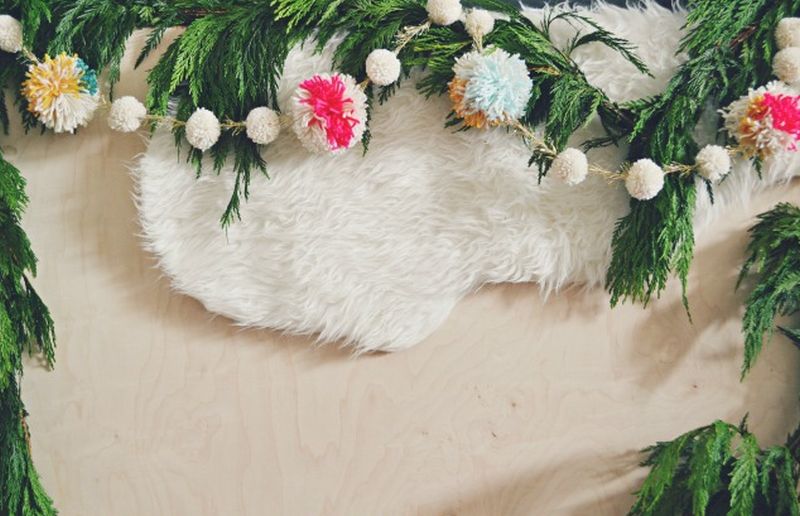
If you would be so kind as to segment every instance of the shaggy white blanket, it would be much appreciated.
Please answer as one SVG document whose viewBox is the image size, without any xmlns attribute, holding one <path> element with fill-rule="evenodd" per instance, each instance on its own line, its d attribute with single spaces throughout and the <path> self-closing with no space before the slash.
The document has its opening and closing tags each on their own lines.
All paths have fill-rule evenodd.
<svg viewBox="0 0 800 516">
<path fill-rule="evenodd" d="M 601 284 L 610 258 L 610 242 L 615 221 L 629 210 L 625 187 L 591 179 L 573 188 L 548 177 L 538 185 L 536 171 L 525 166 L 530 155 L 518 139 L 502 130 L 455 132 L 442 126 L 451 106 L 446 98 L 425 100 L 408 80 L 393 99 L 374 111 L 371 149 L 364 158 L 359 148 L 338 157 L 311 156 L 288 130 L 265 151 L 271 178 L 254 177 L 250 200 L 242 207 L 242 220 L 223 233 L 218 222 L 232 191 L 234 175 L 228 167 L 218 176 L 209 171 L 196 180 L 194 170 L 178 158 L 169 133 L 156 134 L 136 168 L 141 221 L 146 242 L 177 290 L 200 300 L 210 311 L 230 317 L 242 325 L 278 329 L 297 334 L 317 334 L 321 341 L 344 340 L 360 351 L 405 349 L 421 341 L 440 325 L 460 298 L 487 283 L 536 281 L 549 290 L 573 283 Z M 600 5 L 590 15 L 613 32 L 634 42 L 656 78 L 644 77 L 607 47 L 594 44 L 580 49 L 575 57 L 591 82 L 604 89 L 613 100 L 628 100 L 658 93 L 682 60 L 674 55 L 686 16 L 649 4 L 639 10 Z M 764 181 L 744 162 L 716 190 L 717 201 L 713 208 L 701 187 L 697 223 L 705 223 L 711 214 L 748 199 L 752 191 L 788 177 L 796 167 L 796 162 L 766 167 Z M 312 56 L 309 50 L 296 49 L 289 57 L 281 90 L 280 105 L 286 109 L 293 88 L 304 78 L 330 69 L 329 55 Z M 590 154 L 590 159 L 612 168 L 620 162 L 625 149 L 604 149 Z M 566 41 L 573 29 L 563 24 L 556 32 L 560 42 Z M 599 130 L 591 126 L 575 137 L 576 144 Z"/>
</svg>

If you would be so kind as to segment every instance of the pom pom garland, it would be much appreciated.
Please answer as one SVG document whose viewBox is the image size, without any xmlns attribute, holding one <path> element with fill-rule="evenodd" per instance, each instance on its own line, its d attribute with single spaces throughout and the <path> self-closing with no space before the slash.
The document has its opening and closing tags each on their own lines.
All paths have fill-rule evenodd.
<svg viewBox="0 0 800 516">
<path fill-rule="evenodd" d="M 480 41 L 493 30 L 495 21 L 493 16 L 488 11 L 480 9 L 472 9 L 467 13 L 465 21 L 465 28 L 469 35 L 476 41 Z"/>
<path fill-rule="evenodd" d="M 793 17 L 780 19 L 775 32 L 775 37 L 779 49 L 784 49 L 792 47 L 800 47 L 800 18 Z"/>
<path fill-rule="evenodd" d="M 246 134 L 255 144 L 264 145 L 271 143 L 278 137 L 281 128 L 279 115 L 274 111 L 266 107 L 259 107 L 251 110 L 247 117 L 245 122 Z"/>
<path fill-rule="evenodd" d="M 567 184 L 573 186 L 578 184 L 584 181 L 588 173 L 588 160 L 586 154 L 580 150 L 575 148 L 567 148 L 556 156 L 551 165 L 550 172 Z"/>
<path fill-rule="evenodd" d="M 143 121 L 147 115 L 147 111 L 144 105 L 138 100 L 131 96 L 125 96 L 117 99 L 112 103 L 108 117 L 108 125 L 112 130 L 120 132 L 133 132 L 139 129 Z"/>
<path fill-rule="evenodd" d="M 28 109 L 46 127 L 58 133 L 65 132 L 72 132 L 80 126 L 85 126 L 91 119 L 99 103 L 99 95 L 96 72 L 88 67 L 80 58 L 62 53 L 54 58 L 46 56 L 44 61 L 31 64 L 26 73 L 26 79 L 22 85 L 22 93 L 28 104 Z"/>
<path fill-rule="evenodd" d="M 379 86 L 387 86 L 398 80 L 401 72 L 401 63 L 395 53 L 386 49 L 375 49 L 368 56 L 366 62 L 366 72 L 371 82 Z"/>
<path fill-rule="evenodd" d="M 312 152 L 340 152 L 350 148 L 360 141 L 365 129 L 367 97 L 351 76 L 344 74 L 319 74 L 301 83 L 295 92 L 292 100 L 293 114 L 293 129 L 303 145 Z"/>
<path fill-rule="evenodd" d="M 429 19 L 436 25 L 447 26 L 452 24 L 460 18 L 462 13 L 462 8 L 460 0 L 428 0 L 426 7 Z"/>
<path fill-rule="evenodd" d="M 724 119 L 726 130 L 738 141 L 738 148 L 746 157 L 763 159 L 777 153 L 797 150 L 797 145 L 800 140 L 800 98 L 794 90 L 776 81 L 757 89 L 751 89 L 749 94 L 735 101 L 721 112 Z"/>
<path fill-rule="evenodd" d="M 774 57 L 773 62 L 773 73 L 781 80 L 789 84 L 797 83 L 800 79 L 800 48 L 796 47 L 788 47 L 777 52 Z"/>
<path fill-rule="evenodd" d="M 698 154 L 695 160 L 698 174 L 707 180 L 712 182 L 716 182 L 722 179 L 728 174 L 731 168 L 731 156 L 726 148 L 716 145 L 706 145 Z"/>
<path fill-rule="evenodd" d="M 633 164 L 628 171 L 625 181 L 626 188 L 630 195 L 634 198 L 642 201 L 652 199 L 663 189 L 664 183 L 664 171 L 655 163 L 649 159 L 640 159 Z"/>
<path fill-rule="evenodd" d="M 221 126 L 219 121 L 215 115 L 209 110 L 202 108 L 198 108 L 189 118 L 186 122 L 185 127 L 185 135 L 187 140 L 191 146 L 201 151 L 206 151 L 216 144 L 221 134 Z"/>
<path fill-rule="evenodd" d="M 21 51 L 23 47 L 23 37 L 22 26 L 20 22 L 11 15 L 0 15 L 0 50 L 9 53 L 17 53 Z"/>
<path fill-rule="evenodd" d="M 458 58 L 454 67 L 455 77 L 449 84 L 449 93 L 457 116 L 462 119 L 465 125 L 479 128 L 488 125 L 497 125 L 514 121 L 523 115 L 530 97 L 532 85 L 525 62 L 518 55 L 512 55 L 499 48 L 490 48 L 483 52 L 473 51 Z"/>
</svg>

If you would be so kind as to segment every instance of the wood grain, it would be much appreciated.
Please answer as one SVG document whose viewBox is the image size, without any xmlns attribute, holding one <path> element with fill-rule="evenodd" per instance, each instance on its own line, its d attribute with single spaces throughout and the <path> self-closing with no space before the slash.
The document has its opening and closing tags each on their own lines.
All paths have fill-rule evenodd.
<svg viewBox="0 0 800 516">
<path fill-rule="evenodd" d="M 58 323 L 57 369 L 47 372 L 31 359 L 24 380 L 24 398 L 29 407 L 35 459 L 45 482 L 63 515 L 287 514 L 406 515 L 624 514 L 642 475 L 635 450 L 720 417 L 737 423 L 746 412 L 763 443 L 778 443 L 796 423 L 799 355 L 784 339 L 775 337 L 745 383 L 738 382 L 743 343 L 739 330 L 743 293 L 732 290 L 753 215 L 781 200 L 800 202 L 800 185 L 795 183 L 763 193 L 749 206 L 728 212 L 712 230 L 702 231 L 689 287 L 695 324 L 686 320 L 676 283 L 646 311 L 629 305 L 611 311 L 604 291 L 574 289 L 543 299 L 534 284 L 489 287 L 463 301 L 443 328 L 417 348 L 398 354 L 355 358 L 333 346 L 315 348 L 310 340 L 236 328 L 224 319 L 211 317 L 198 302 L 174 293 L 140 245 L 128 165 L 146 146 L 142 136 L 111 134 L 100 117 L 78 136 L 24 135 L 18 126 L 0 142 L 28 179 L 31 205 L 23 222 L 42 263 L 36 284 Z M 132 70 L 128 54 L 117 94 L 144 95 L 144 73 Z"/>
</svg>

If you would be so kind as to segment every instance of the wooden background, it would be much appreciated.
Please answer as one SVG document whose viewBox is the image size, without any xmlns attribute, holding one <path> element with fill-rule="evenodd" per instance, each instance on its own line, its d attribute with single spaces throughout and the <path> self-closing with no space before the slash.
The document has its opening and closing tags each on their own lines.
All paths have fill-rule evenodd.
<svg viewBox="0 0 800 516">
<path fill-rule="evenodd" d="M 796 424 L 800 353 L 780 337 L 774 339 L 745 383 L 740 383 L 742 293 L 732 290 L 753 215 L 782 200 L 800 202 L 799 183 L 771 189 L 746 207 L 726 213 L 714 228 L 701 232 L 689 288 L 695 323 L 687 321 L 676 284 L 646 311 L 630 305 L 610 311 L 604 291 L 574 289 L 543 299 L 535 285 L 489 287 L 463 301 L 437 334 L 408 352 L 355 358 L 333 346 L 315 348 L 309 340 L 265 331 L 244 331 L 206 312 L 196 301 L 174 293 L 139 244 L 132 180 L 126 166 L 146 147 L 143 136 L 111 134 L 101 116 L 79 135 L 23 135 L 18 125 L 0 144 L 28 179 L 31 204 L 24 221 L 42 265 L 36 284 L 57 322 L 58 346 L 56 370 L 47 373 L 33 359 L 27 362 L 23 396 L 30 411 L 34 455 L 44 482 L 64 515 L 257 515 L 266 514 L 417 515 L 624 514 L 642 477 L 636 449 L 722 417 L 736 423 L 749 411 L 752 426 L 764 444 L 778 443 Z M 144 95 L 144 72 L 132 72 L 128 55 L 117 94 Z"/>
</svg>

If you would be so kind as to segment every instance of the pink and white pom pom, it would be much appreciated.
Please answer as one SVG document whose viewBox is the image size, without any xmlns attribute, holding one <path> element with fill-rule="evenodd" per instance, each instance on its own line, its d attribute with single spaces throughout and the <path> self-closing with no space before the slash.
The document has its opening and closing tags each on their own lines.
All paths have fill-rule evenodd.
<svg viewBox="0 0 800 516">
<path fill-rule="evenodd" d="M 355 146 L 361 139 L 365 130 L 367 114 L 367 97 L 350 75 L 338 74 L 318 74 L 302 82 L 298 87 L 292 99 L 293 119 L 293 129 L 302 144 L 311 151 L 317 153 L 327 152 L 338 153 Z"/>
</svg>

